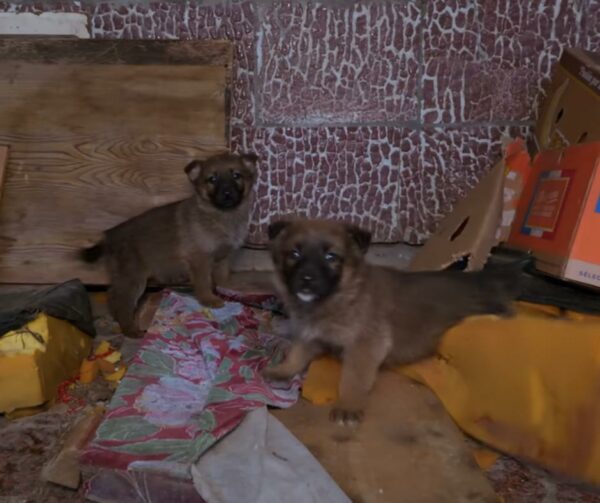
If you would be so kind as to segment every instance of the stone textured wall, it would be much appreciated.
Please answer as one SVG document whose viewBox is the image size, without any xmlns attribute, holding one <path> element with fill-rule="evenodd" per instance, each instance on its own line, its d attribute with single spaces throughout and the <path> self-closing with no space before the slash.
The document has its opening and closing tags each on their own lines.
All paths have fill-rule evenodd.
<svg viewBox="0 0 600 503">
<path fill-rule="evenodd" d="M 227 38 L 235 43 L 234 84 L 232 99 L 232 148 L 256 151 L 260 156 L 259 196 L 253 215 L 251 242 L 264 242 L 265 227 L 273 216 L 290 213 L 349 219 L 374 231 L 376 242 L 422 242 L 456 200 L 484 174 L 500 156 L 499 139 L 503 133 L 529 134 L 540 91 L 563 47 L 578 46 L 600 51 L 600 0 L 420 0 L 321 1 L 224 0 L 204 2 L 66 2 L 0 3 L 3 10 L 40 12 L 46 10 L 85 12 L 89 17 L 93 38 Z"/>
</svg>

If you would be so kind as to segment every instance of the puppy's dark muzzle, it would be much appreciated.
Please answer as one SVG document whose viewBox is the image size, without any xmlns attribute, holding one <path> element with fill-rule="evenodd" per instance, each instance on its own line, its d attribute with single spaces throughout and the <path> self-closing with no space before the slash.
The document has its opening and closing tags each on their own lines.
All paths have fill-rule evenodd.
<svg viewBox="0 0 600 503">
<path fill-rule="evenodd" d="M 241 203 L 242 197 L 242 192 L 236 185 L 230 184 L 223 185 L 219 186 L 215 192 L 213 199 L 214 204 L 221 209 L 231 209 L 237 207 Z"/>
<path fill-rule="evenodd" d="M 305 273 L 300 276 L 299 284 L 301 292 L 302 291 L 312 291 L 313 288 L 315 283 L 315 279 L 313 274 L 311 273 Z"/>
<path fill-rule="evenodd" d="M 291 285 L 292 293 L 296 295 L 301 294 L 317 299 L 321 298 L 325 293 L 326 295 L 328 288 L 323 273 L 316 268 L 309 264 L 297 268 L 293 275 L 293 279 Z"/>
</svg>

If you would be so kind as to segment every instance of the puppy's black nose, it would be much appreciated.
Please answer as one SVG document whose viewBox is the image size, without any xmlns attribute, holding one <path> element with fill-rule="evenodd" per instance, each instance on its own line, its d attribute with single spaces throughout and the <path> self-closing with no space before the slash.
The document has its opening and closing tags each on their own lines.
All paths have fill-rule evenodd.
<svg viewBox="0 0 600 503">
<path fill-rule="evenodd" d="M 228 197 L 231 196 L 231 190 L 227 189 L 225 190 L 224 191 L 224 196 Z"/>
<path fill-rule="evenodd" d="M 302 278 L 305 283 L 311 283 L 313 280 L 314 279 L 312 275 L 308 274 L 304 274 Z"/>
</svg>

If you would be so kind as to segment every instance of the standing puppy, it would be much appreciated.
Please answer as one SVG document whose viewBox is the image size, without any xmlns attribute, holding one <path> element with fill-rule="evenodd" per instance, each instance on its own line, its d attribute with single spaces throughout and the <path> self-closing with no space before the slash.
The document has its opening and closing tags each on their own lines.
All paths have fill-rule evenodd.
<svg viewBox="0 0 600 503">
<path fill-rule="evenodd" d="M 148 280 L 153 279 L 162 284 L 177 283 L 191 279 L 197 299 L 205 306 L 220 307 L 224 302 L 213 293 L 214 286 L 225 281 L 229 273 L 229 260 L 231 253 L 242 245 L 247 234 L 252 188 L 256 179 L 256 156 L 252 154 L 241 155 L 223 154 L 202 161 L 194 160 L 184 168 L 196 193 L 187 199 L 149 210 L 105 232 L 104 240 L 95 246 L 82 250 L 81 255 L 86 262 L 93 262 L 105 255 L 111 283 L 109 294 L 109 307 L 125 334 L 131 336 L 138 335 L 134 320 L 137 304 L 146 287 Z"/>
<path fill-rule="evenodd" d="M 330 221 L 274 222 L 269 228 L 272 255 L 276 271 L 276 285 L 290 316 L 293 344 L 283 363 L 264 371 L 265 378 L 286 379 L 305 369 L 311 360 L 327 349 L 340 350 L 343 362 L 339 398 L 331 413 L 331 420 L 352 423 L 361 419 L 369 393 L 375 381 L 379 367 L 383 364 L 407 364 L 433 355 L 444 332 L 467 316 L 478 314 L 509 314 L 510 302 L 517 294 L 516 286 L 521 267 L 510 266 L 504 270 L 467 273 L 456 271 L 424 272 L 406 272 L 366 264 L 364 257 L 370 243 L 370 234 L 356 227 Z"/>
</svg>

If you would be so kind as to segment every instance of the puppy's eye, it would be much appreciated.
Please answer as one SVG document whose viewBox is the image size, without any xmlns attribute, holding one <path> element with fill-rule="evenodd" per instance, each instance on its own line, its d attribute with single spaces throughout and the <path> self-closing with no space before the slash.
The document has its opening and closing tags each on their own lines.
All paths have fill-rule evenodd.
<svg viewBox="0 0 600 503">
<path fill-rule="evenodd" d="M 237 180 L 241 178 L 241 174 L 238 172 L 233 172 L 232 176 L 234 180 Z"/>
<path fill-rule="evenodd" d="M 332 252 L 329 252 L 325 254 L 325 260 L 330 263 L 336 262 L 340 260 L 340 258 L 337 254 Z"/>
<path fill-rule="evenodd" d="M 215 184 L 217 181 L 217 176 L 215 175 L 211 175 L 211 176 L 207 178 L 207 182 L 211 184 Z"/>
<path fill-rule="evenodd" d="M 294 260 L 297 260 L 301 258 L 301 253 L 297 250 L 295 249 L 289 252 L 289 257 Z"/>
</svg>

